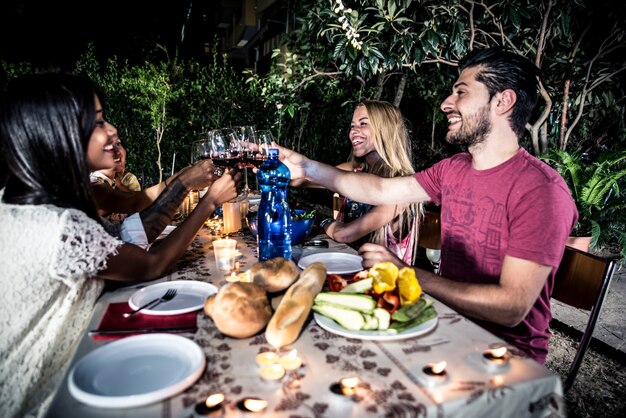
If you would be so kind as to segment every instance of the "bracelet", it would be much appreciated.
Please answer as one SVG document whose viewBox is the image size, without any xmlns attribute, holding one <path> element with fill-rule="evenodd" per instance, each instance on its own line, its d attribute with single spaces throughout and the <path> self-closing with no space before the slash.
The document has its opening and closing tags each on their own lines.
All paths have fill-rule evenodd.
<svg viewBox="0 0 626 418">
<path fill-rule="evenodd" d="M 322 220 L 319 225 L 322 230 L 325 230 L 325 227 L 331 223 L 336 221 L 332 218 L 326 218 Z"/>
</svg>

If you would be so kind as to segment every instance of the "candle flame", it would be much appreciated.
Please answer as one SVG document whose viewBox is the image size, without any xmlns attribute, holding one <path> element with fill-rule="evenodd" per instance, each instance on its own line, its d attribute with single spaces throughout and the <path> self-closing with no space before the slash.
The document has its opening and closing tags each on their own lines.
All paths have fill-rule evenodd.
<svg viewBox="0 0 626 418">
<path fill-rule="evenodd" d="M 503 377 L 498 375 L 499 376 L 494 376 L 491 380 L 492 384 L 495 386 L 499 386 L 503 385 L 504 381 Z"/>
<path fill-rule="evenodd" d="M 446 361 L 442 361 L 431 365 L 431 369 L 434 374 L 441 374 L 445 369 L 447 365 L 447 363 Z"/>
<path fill-rule="evenodd" d="M 207 407 L 211 408 L 222 403 L 223 402 L 225 398 L 223 394 L 221 393 L 216 393 L 218 394 L 213 394 L 207 397 L 206 401 L 205 403 Z"/>
<path fill-rule="evenodd" d="M 357 386 L 359 382 L 359 378 L 357 377 L 353 377 L 349 378 L 344 378 L 340 381 L 342 386 L 348 388 L 353 388 Z"/>
<path fill-rule="evenodd" d="M 278 356 L 276 353 L 267 351 L 269 352 L 264 352 L 257 355 L 256 359 L 257 363 L 264 365 L 271 364 L 276 362 L 278 358 Z"/>
<path fill-rule="evenodd" d="M 245 399 L 243 403 L 245 408 L 253 412 L 258 412 L 266 408 L 268 404 L 267 401 L 260 399 L 249 398 Z"/>
<path fill-rule="evenodd" d="M 503 346 L 496 349 L 491 349 L 486 351 L 495 358 L 501 358 L 506 354 L 507 350 L 508 349 L 504 346 Z"/>
<path fill-rule="evenodd" d="M 283 367 L 281 364 L 275 363 L 268 366 L 271 368 L 272 372 L 279 373 L 281 373 L 283 369 Z"/>
</svg>

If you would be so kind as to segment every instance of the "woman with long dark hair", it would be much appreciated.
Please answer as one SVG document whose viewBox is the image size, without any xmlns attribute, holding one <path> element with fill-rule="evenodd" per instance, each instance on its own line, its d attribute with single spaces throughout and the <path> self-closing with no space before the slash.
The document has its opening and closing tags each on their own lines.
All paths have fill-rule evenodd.
<svg viewBox="0 0 626 418">
<path fill-rule="evenodd" d="M 104 221 L 98 217 L 89 180 L 90 171 L 113 167 L 113 148 L 107 134 L 98 92 L 90 80 L 81 76 L 64 74 L 41 74 L 24 76 L 10 81 L 0 115 L 0 137 L 8 173 L 6 187 L 0 191 L 0 222 L 3 226 L 0 236 L 0 334 L 0 379 L 3 383 L 0 399 L 0 408 L 5 416 L 40 416 L 44 414 L 90 317 L 96 300 L 103 288 L 104 279 L 124 281 L 151 280 L 163 275 L 185 251 L 206 219 L 218 205 L 237 196 L 236 185 L 241 176 L 230 171 L 216 181 L 184 223 L 150 251 L 122 242 L 107 232 Z M 185 187 L 174 182 L 173 187 Z"/>
</svg>

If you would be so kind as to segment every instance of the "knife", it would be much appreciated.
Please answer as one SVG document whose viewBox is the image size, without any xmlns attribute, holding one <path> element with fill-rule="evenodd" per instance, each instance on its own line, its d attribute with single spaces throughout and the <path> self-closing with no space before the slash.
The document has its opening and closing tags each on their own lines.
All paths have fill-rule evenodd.
<svg viewBox="0 0 626 418">
<path fill-rule="evenodd" d="M 113 335 L 120 334 L 143 333 L 155 333 L 178 332 L 189 332 L 194 333 L 197 331 L 197 327 L 174 327 L 170 328 L 147 328 L 116 330 L 90 330 L 88 333 L 89 336 L 100 335 Z"/>
</svg>

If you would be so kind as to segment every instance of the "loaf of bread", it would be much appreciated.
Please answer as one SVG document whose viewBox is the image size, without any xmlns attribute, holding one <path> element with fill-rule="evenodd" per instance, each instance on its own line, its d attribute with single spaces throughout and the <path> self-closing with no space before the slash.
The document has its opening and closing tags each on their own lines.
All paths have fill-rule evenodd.
<svg viewBox="0 0 626 418">
<path fill-rule="evenodd" d="M 279 257 L 253 264 L 249 270 L 250 280 L 254 283 L 259 285 L 271 293 L 279 292 L 288 288 L 298 278 L 299 270 L 296 264 L 292 261 L 286 258 Z"/>
<path fill-rule="evenodd" d="M 326 278 L 326 268 L 324 264 L 318 262 L 310 265 L 301 273 L 298 279 L 286 292 L 267 326 L 265 333 L 266 339 L 272 347 L 279 348 L 291 344 L 297 339 L 310 312 L 313 304 L 314 299 L 322 289 Z"/>
<path fill-rule="evenodd" d="M 269 321 L 272 315 L 272 310 L 265 289 L 253 283 L 241 282 L 233 282 L 225 285 L 215 294 L 208 297 L 204 306 L 205 313 L 212 318 L 220 332 L 228 336 L 236 338 L 246 338 L 254 335 L 262 331 Z"/>
</svg>

